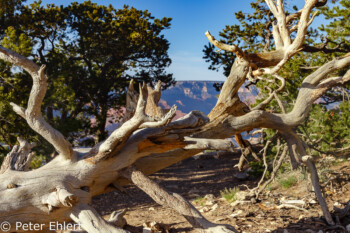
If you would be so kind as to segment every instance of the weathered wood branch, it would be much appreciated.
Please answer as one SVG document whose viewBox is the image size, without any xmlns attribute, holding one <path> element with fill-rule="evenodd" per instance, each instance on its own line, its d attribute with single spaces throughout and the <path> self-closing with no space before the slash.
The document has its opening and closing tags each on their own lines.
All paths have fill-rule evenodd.
<svg viewBox="0 0 350 233">
<path fill-rule="evenodd" d="M 148 91 L 148 95 L 146 109 L 146 114 L 149 116 L 151 116 L 158 120 L 162 118 L 164 116 L 166 111 L 157 105 L 161 97 L 161 81 L 159 80 L 154 88 L 153 88 L 149 85 L 147 85 Z"/>
<path fill-rule="evenodd" d="M 248 73 L 249 69 L 249 62 L 243 59 L 237 59 L 231 69 L 230 74 L 223 86 L 221 91 L 217 102 L 215 106 L 208 115 L 210 122 L 224 115 L 234 115 L 236 116 L 243 115 L 250 110 L 249 109 L 245 104 L 245 107 L 238 97 L 238 91 L 241 86 L 244 82 Z"/>
<path fill-rule="evenodd" d="M 266 2 L 271 11 L 274 15 L 277 20 L 277 23 L 279 35 L 282 40 L 284 49 L 285 48 L 288 47 L 291 43 L 290 33 L 287 27 L 287 23 L 286 16 L 284 9 L 284 4 L 282 0 L 277 0 L 277 7 L 275 4 L 272 0 L 266 0 Z"/>
<path fill-rule="evenodd" d="M 302 142 L 302 141 L 294 132 L 290 131 L 289 133 L 285 133 L 281 135 L 284 137 L 287 142 L 290 152 L 290 157 L 294 157 L 298 163 L 299 163 L 303 162 L 308 168 L 311 175 L 311 179 L 315 194 L 323 212 L 324 216 L 326 220 L 329 225 L 335 225 L 334 221 L 332 218 L 330 213 L 326 202 L 324 197 L 323 196 L 321 188 L 319 183 L 319 179 L 318 175 L 317 170 L 312 160 L 311 156 L 308 156 L 306 150 L 304 146 L 306 144 Z"/>
<path fill-rule="evenodd" d="M 15 145 L 9 153 L 5 157 L 0 169 L 0 174 L 4 173 L 8 169 L 20 171 L 27 171 L 29 168 L 31 162 L 34 157 L 34 153 L 30 151 L 32 148 L 36 146 L 36 144 L 34 143 L 30 143 L 23 139 L 19 138 L 17 138 L 18 142 L 20 143 L 19 145 Z"/>
<path fill-rule="evenodd" d="M 234 152 L 234 145 L 230 139 L 210 139 L 198 138 L 188 137 L 184 137 L 184 142 L 185 142 L 189 144 L 184 147 L 185 150 L 195 149 L 208 150 L 222 150 L 232 152 Z"/>
<path fill-rule="evenodd" d="M 267 59 L 261 59 L 260 62 L 266 60 L 272 62 L 264 62 L 259 64 L 253 61 L 252 63 L 256 64 L 257 68 L 253 71 L 253 75 L 256 76 L 264 74 L 276 74 L 286 63 L 289 59 L 301 50 L 306 49 L 303 45 L 305 38 L 307 30 L 316 15 L 315 13 L 309 20 L 309 17 L 312 9 L 317 5 L 318 1 L 314 0 L 306 1 L 303 9 L 296 13 L 291 15 L 287 16 L 284 10 L 284 5 L 282 0 L 278 0 L 277 2 L 270 0 L 265 0 L 266 3 L 277 20 L 277 25 L 273 24 L 273 28 L 272 32 L 274 39 L 276 47 L 276 51 L 271 52 L 267 53 L 263 53 L 258 56 Z M 291 20 L 295 20 L 299 19 L 298 23 L 294 28 L 289 29 L 287 25 Z M 297 34 L 292 42 L 291 33 L 297 30 Z M 269 66 L 275 66 L 272 68 L 266 68 Z M 251 55 L 253 58 L 257 55 Z"/>
<path fill-rule="evenodd" d="M 225 83 L 217 103 L 208 116 L 195 111 L 176 121 L 170 122 L 175 112 L 175 106 L 167 113 L 160 111 L 157 105 L 160 97 L 160 83 L 153 89 L 145 85 L 140 88 L 140 94 L 134 91 L 132 81 L 127 96 L 127 121 L 104 141 L 94 147 L 86 153 L 80 152 L 73 153 L 72 149 L 60 133 L 51 128 L 42 118 L 40 108 L 46 90 L 47 82 L 44 70 L 31 61 L 0 46 L 0 58 L 20 66 L 33 76 L 33 88 L 26 109 L 13 104 L 14 110 L 20 115 L 40 134 L 49 140 L 61 155 L 39 169 L 25 172 L 15 171 L 8 169 L 0 177 L 0 221 L 7 221 L 13 225 L 18 221 L 27 222 L 47 223 L 54 219 L 59 222 L 74 220 L 82 224 L 83 228 L 89 232 L 126 232 L 107 223 L 89 206 L 92 197 L 109 191 L 115 186 L 126 184 L 130 180 L 142 188 L 161 204 L 166 204 L 176 209 L 182 214 L 197 228 L 207 232 L 235 232 L 230 226 L 213 224 L 206 220 L 185 200 L 177 195 L 170 195 L 145 176 L 194 155 L 204 149 L 217 148 L 232 148 L 231 144 L 222 139 L 256 128 L 267 128 L 279 130 L 286 139 L 290 150 L 291 158 L 295 160 L 295 166 L 302 162 L 306 154 L 303 142 L 291 131 L 302 122 L 308 114 L 312 104 L 330 88 L 349 82 L 350 72 L 341 77 L 330 77 L 336 70 L 350 66 L 350 56 L 348 55 L 330 62 L 322 66 L 304 80 L 292 111 L 278 114 L 256 109 L 252 110 L 239 99 L 238 90 L 246 79 L 253 67 L 258 75 L 276 72 L 296 53 L 301 49 L 307 28 L 311 22 L 310 15 L 311 9 L 318 4 L 316 0 L 308 0 L 299 16 L 300 20 L 296 39 L 290 43 L 286 37 L 288 18 L 284 15 L 283 2 L 278 0 L 276 6 L 274 1 L 268 1 L 279 22 L 274 26 L 275 34 L 279 36 L 277 50 L 260 54 L 246 54 L 238 47 L 222 44 L 208 33 L 209 39 L 219 46 L 237 54 L 237 58 Z M 332 225 L 332 220 L 329 216 L 319 186 L 316 173 L 308 159 L 304 161 L 314 175 L 313 184 L 328 222 Z M 271 69 L 260 69 L 271 66 L 276 66 Z M 129 171 L 125 175 L 123 169 Z M 25 230 L 15 230 L 20 233 Z"/>
<path fill-rule="evenodd" d="M 300 90 L 295 106 L 291 112 L 284 114 L 275 114 L 259 110 L 252 111 L 242 116 L 229 116 L 225 118 L 221 118 L 220 123 L 210 122 L 202 126 L 200 130 L 194 133 L 192 137 L 201 138 L 224 138 L 244 131 L 248 131 L 254 128 L 271 128 L 283 131 L 294 128 L 301 123 L 308 114 L 310 107 L 316 99 L 326 91 L 320 92 L 312 86 L 303 84 Z M 178 149 L 173 151 L 159 154 L 157 153 L 138 159 L 135 164 L 136 164 L 137 168 L 148 174 L 153 173 L 172 164 L 187 158 L 199 152 L 198 150 L 191 153 L 191 151 L 185 151 L 182 149 Z M 305 79 L 304 83 L 319 78 L 319 75 L 323 76 L 337 69 L 334 67 L 341 68 L 347 67 L 348 63 L 343 60 L 338 62 L 333 61 L 318 70 L 318 75 L 311 75 Z M 340 85 L 342 81 L 338 80 L 336 84 L 335 82 L 331 85 Z M 296 167 L 298 163 L 294 162 L 294 166 Z M 345 81 L 346 80 L 343 76 L 341 80 Z M 333 86 L 327 86 L 328 90 Z M 317 91 L 317 95 L 313 94 Z"/>
<path fill-rule="evenodd" d="M 276 175 L 279 170 L 280 166 L 281 168 L 282 163 L 286 156 L 288 151 L 288 146 L 284 146 L 284 148 L 280 157 L 276 165 L 277 166 L 274 166 L 269 179 L 262 184 L 261 186 L 259 185 L 256 187 L 255 194 L 257 198 L 261 192 L 274 180 Z M 276 154 L 276 155 L 277 156 L 279 153 Z"/>
<path fill-rule="evenodd" d="M 329 225 L 335 225 L 335 223 L 330 213 L 326 202 L 324 197 L 323 197 L 321 188 L 319 183 L 319 179 L 318 175 L 317 170 L 314 164 L 309 157 L 307 160 L 303 162 L 305 162 L 309 170 L 311 175 L 311 179 L 314 190 L 318 201 L 321 207 L 323 213 L 326 220 Z"/>
<path fill-rule="evenodd" d="M 272 98 L 276 98 L 276 96 L 279 92 L 283 90 L 285 86 L 285 79 L 282 77 L 278 75 L 274 75 L 275 78 L 281 81 L 281 84 L 279 88 L 275 90 L 271 93 L 270 94 L 268 98 L 267 98 L 263 101 L 253 108 L 251 109 L 254 110 L 261 110 L 265 109 L 265 107 L 274 99 Z M 285 108 L 281 108 L 283 113 L 286 113 L 284 109 Z"/>
<path fill-rule="evenodd" d="M 78 225 L 78 227 L 80 227 L 86 231 L 90 233 L 129 233 L 129 231 L 127 231 L 110 224 L 103 219 L 97 212 L 97 211 L 88 205 L 84 204 L 86 205 L 79 205 L 73 208 L 70 212 L 70 216 Z"/>
<path fill-rule="evenodd" d="M 0 59 L 1 59 L 14 65 L 22 68 L 28 72 L 29 74 L 33 76 L 37 75 L 39 69 L 38 65 L 29 59 L 18 54 L 13 51 L 8 49 L 1 46 L 0 47 Z"/>
<path fill-rule="evenodd" d="M 218 48 L 229 52 L 235 53 L 237 57 L 242 58 L 246 57 L 245 56 L 244 52 L 237 46 L 235 45 L 229 45 L 221 42 L 215 39 L 214 36 L 211 35 L 209 31 L 206 31 L 205 35 L 212 44 Z"/>
<path fill-rule="evenodd" d="M 122 124 L 127 121 L 134 115 L 136 108 L 139 96 L 139 95 L 135 89 L 134 88 L 134 79 L 130 80 L 130 81 L 126 96 L 126 107 L 125 105 L 126 111 L 121 121 L 121 125 Z"/>
<path fill-rule="evenodd" d="M 148 97 L 148 86 L 144 85 L 139 87 L 140 91 L 139 97 L 136 108 L 135 112 L 132 118 L 126 122 L 119 128 L 114 131 L 105 141 L 101 143 L 96 145 L 85 157 L 89 162 L 96 163 L 102 160 L 106 160 L 112 155 L 121 150 L 133 132 L 140 128 L 152 128 L 164 126 L 170 123 L 176 113 L 176 106 L 173 106 L 169 112 L 158 122 L 154 122 L 154 117 L 146 116 L 146 105 Z"/>
<path fill-rule="evenodd" d="M 45 65 L 40 67 L 30 60 L 8 49 L 4 48 L 0 46 L 0 58 L 22 68 L 28 72 L 31 76 L 33 80 L 33 84 L 28 103 L 26 110 L 23 108 L 11 103 L 13 110 L 25 119 L 30 127 L 39 134 L 44 137 L 47 141 L 51 143 L 59 154 L 63 157 L 67 159 L 72 159 L 73 155 L 72 145 L 68 142 L 60 132 L 53 128 L 46 122 L 42 116 L 41 111 L 41 105 L 46 92 L 47 86 L 47 77 L 45 73 Z"/>
<path fill-rule="evenodd" d="M 121 173 L 123 176 L 134 183 L 138 187 L 146 193 L 159 204 L 167 206 L 175 210 L 180 214 L 184 216 L 191 225 L 200 232 L 207 233 L 222 233 L 237 232 L 232 226 L 221 224 L 216 224 L 212 223 L 203 217 L 198 210 L 181 196 L 175 193 L 171 194 L 166 191 L 159 185 L 144 174 L 133 167 L 130 167 Z"/>
<path fill-rule="evenodd" d="M 239 171 L 241 171 L 243 169 L 244 163 L 247 159 L 248 162 L 247 156 L 248 157 L 250 153 L 254 158 L 257 161 L 261 161 L 261 160 L 253 150 L 251 145 L 248 140 L 244 140 L 241 134 L 236 134 L 235 137 L 235 139 L 241 149 L 241 156 L 237 165 Z"/>
</svg>

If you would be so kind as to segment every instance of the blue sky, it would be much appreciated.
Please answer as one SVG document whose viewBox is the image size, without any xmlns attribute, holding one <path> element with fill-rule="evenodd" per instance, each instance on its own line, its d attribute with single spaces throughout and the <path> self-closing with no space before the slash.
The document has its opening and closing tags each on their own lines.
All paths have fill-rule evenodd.
<svg viewBox="0 0 350 233">
<path fill-rule="evenodd" d="M 214 80 L 223 81 L 227 78 L 220 72 L 208 70 L 208 63 L 204 62 L 202 49 L 208 42 L 204 34 L 206 30 L 210 30 L 211 34 L 217 37 L 219 32 L 227 25 L 238 23 L 233 15 L 240 10 L 244 12 L 251 12 L 250 6 L 251 0 L 154 0 L 103 0 L 99 1 L 93 0 L 91 1 L 103 5 L 107 5 L 111 4 L 116 8 L 120 8 L 125 4 L 141 10 L 149 10 L 156 18 L 169 17 L 173 18 L 171 28 L 163 32 L 170 43 L 169 55 L 173 62 L 167 71 L 173 73 L 175 80 Z M 72 1 L 63 0 L 54 3 L 66 5 Z M 305 0 L 293 0 L 293 4 L 297 3 L 302 4 Z M 43 0 L 43 3 L 52 3 L 53 1 L 47 0 Z"/>
<path fill-rule="evenodd" d="M 208 70 L 208 63 L 204 62 L 202 49 L 208 42 L 204 34 L 208 30 L 216 37 L 219 31 L 225 27 L 225 25 L 235 23 L 234 12 L 241 10 L 246 11 L 250 10 L 250 1 L 238 0 L 142 0 L 100 0 L 102 1 L 90 0 L 102 5 L 107 5 L 111 4 L 116 8 L 120 8 L 125 4 L 136 8 L 142 10 L 148 9 L 152 15 L 158 18 L 167 17 L 172 17 L 171 28 L 166 30 L 164 34 L 170 43 L 169 55 L 173 62 L 167 71 L 173 73 L 175 80 L 218 80 L 223 81 L 226 79 L 222 73 L 214 71 Z M 54 3 L 58 5 L 68 5 L 71 1 L 65 0 L 55 1 L 49 0 L 43 0 L 43 4 L 50 3 Z M 29 0 L 27 3 L 34 2 Z M 84 2 L 79 0 L 76 2 Z"/>
<path fill-rule="evenodd" d="M 224 75 L 220 72 L 208 70 L 208 63 L 204 62 L 202 50 L 208 41 L 204 34 L 207 29 L 214 35 L 218 35 L 218 32 L 228 24 L 236 23 L 234 13 L 240 10 L 250 10 L 250 1 L 224 0 L 211 1 L 207 0 L 146 0 L 122 0 L 117 2 L 114 6 L 121 7 L 124 3 L 139 9 L 147 9 L 156 17 L 162 17 L 164 16 L 173 18 L 171 28 L 164 33 L 170 44 L 169 54 L 172 60 L 172 64 L 168 71 L 173 73 L 176 80 L 225 80 Z"/>
<path fill-rule="evenodd" d="M 250 10 L 250 1 L 226 0 L 170 0 L 121 0 L 111 4 L 116 7 L 120 7 L 126 4 L 139 9 L 147 9 L 156 17 L 169 17 L 173 18 L 171 28 L 164 33 L 170 44 L 169 54 L 172 60 L 172 64 L 168 70 L 173 73 L 175 80 L 217 80 L 223 81 L 227 78 L 220 72 L 208 70 L 208 63 L 204 62 L 202 50 L 208 41 L 204 34 L 208 30 L 214 35 L 218 35 L 219 31 L 229 24 L 237 23 L 234 16 L 234 12 L 241 10 L 246 11 Z M 111 1 L 99 1 L 99 3 L 108 3 Z"/>
</svg>

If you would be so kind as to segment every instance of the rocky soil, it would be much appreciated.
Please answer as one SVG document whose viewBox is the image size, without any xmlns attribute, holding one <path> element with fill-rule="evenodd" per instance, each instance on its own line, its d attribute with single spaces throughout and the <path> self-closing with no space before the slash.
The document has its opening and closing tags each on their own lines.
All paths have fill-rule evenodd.
<svg viewBox="0 0 350 233">
<path fill-rule="evenodd" d="M 322 217 L 322 213 L 306 175 L 301 169 L 297 171 L 288 171 L 280 175 L 266 190 L 258 199 L 244 197 L 245 192 L 238 192 L 234 197 L 239 200 L 229 202 L 222 197 L 221 190 L 233 188 L 237 190 L 246 191 L 256 186 L 259 178 L 251 175 L 243 180 L 236 177 L 238 170 L 233 166 L 238 163 L 239 153 L 222 155 L 218 158 L 211 156 L 203 156 L 198 159 L 190 158 L 150 176 L 169 191 L 179 193 L 189 200 L 201 211 L 206 218 L 216 223 L 224 223 L 233 225 L 241 232 L 279 232 L 283 233 L 302 232 L 316 233 L 337 232 L 350 232 L 350 214 L 339 219 L 341 226 L 336 228 L 328 226 Z M 168 232 L 197 232 L 187 223 L 184 218 L 171 209 L 158 205 L 144 193 L 134 186 L 128 186 L 124 195 L 116 191 L 94 198 L 93 205 L 103 215 L 108 216 L 113 211 L 128 208 L 125 217 L 128 225 L 124 228 L 135 233 L 142 232 L 144 224 L 154 222 L 165 224 L 168 228 Z M 333 210 L 333 206 L 344 208 L 350 197 L 350 162 L 346 158 L 336 159 L 327 157 L 318 162 L 320 177 L 330 209 Z"/>
</svg>

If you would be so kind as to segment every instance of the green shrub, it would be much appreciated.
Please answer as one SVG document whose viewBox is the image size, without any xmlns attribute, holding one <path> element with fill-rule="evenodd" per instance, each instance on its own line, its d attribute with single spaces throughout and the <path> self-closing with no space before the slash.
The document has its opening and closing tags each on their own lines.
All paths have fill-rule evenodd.
<svg viewBox="0 0 350 233">
<path fill-rule="evenodd" d="M 40 154 L 41 155 L 36 155 L 33 159 L 30 166 L 32 169 L 36 169 L 40 167 L 46 163 L 46 158 L 45 156 Z"/>
<path fill-rule="evenodd" d="M 207 200 L 203 197 L 199 196 L 195 198 L 194 203 L 196 205 L 204 206 L 206 201 Z"/>
<path fill-rule="evenodd" d="M 281 188 L 287 189 L 291 187 L 297 183 L 297 178 L 293 175 L 288 177 L 284 179 L 281 179 L 280 181 L 280 185 L 283 187 Z"/>
<path fill-rule="evenodd" d="M 233 187 L 235 188 L 225 188 L 224 190 L 220 191 L 221 196 L 224 198 L 230 203 L 236 200 L 237 199 L 236 196 L 237 192 L 239 192 L 240 191 L 238 187 Z"/>
</svg>

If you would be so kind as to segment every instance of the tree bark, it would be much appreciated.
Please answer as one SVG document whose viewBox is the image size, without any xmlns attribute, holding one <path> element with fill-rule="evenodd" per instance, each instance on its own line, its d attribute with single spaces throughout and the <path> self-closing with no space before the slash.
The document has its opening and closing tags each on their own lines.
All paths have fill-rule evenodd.
<svg viewBox="0 0 350 233">
<path fill-rule="evenodd" d="M 127 232 L 103 220 L 89 205 L 92 197 L 110 191 L 112 186 L 124 185 L 132 181 L 158 202 L 174 208 L 181 214 L 196 228 L 204 232 L 236 232 L 231 226 L 214 224 L 208 221 L 189 203 L 177 194 L 171 195 L 145 176 L 192 156 L 204 149 L 232 148 L 232 145 L 223 139 L 256 128 L 268 128 L 278 130 L 287 142 L 293 166 L 297 167 L 301 163 L 306 164 L 310 169 L 316 194 L 327 221 L 330 225 L 334 224 L 321 192 L 315 167 L 309 159 L 305 160 L 306 152 L 302 142 L 293 131 L 307 116 L 313 103 L 332 87 L 343 85 L 350 81 L 350 70 L 340 77 L 330 77 L 334 71 L 348 67 L 350 63 L 350 55 L 348 54 L 325 64 L 304 79 L 292 111 L 280 114 L 264 111 L 264 105 L 268 104 L 284 86 L 284 78 L 280 79 L 282 84 L 278 90 L 274 91 L 261 107 L 252 110 L 242 102 L 237 93 L 239 89 L 248 77 L 272 74 L 278 78 L 277 73 L 296 53 L 302 50 L 307 28 L 314 18 L 309 16 L 312 9 L 319 1 L 307 0 L 304 7 L 295 17 L 300 18 L 296 29 L 297 33 L 295 37 L 290 37 L 288 19 L 284 11 L 283 1 L 265 0 L 277 22 L 274 26 L 273 35 L 276 45 L 276 51 L 270 51 L 271 58 L 265 59 L 259 55 L 249 55 L 235 45 L 226 45 L 218 41 L 207 32 L 207 37 L 213 44 L 236 54 L 237 58 L 233 65 L 229 76 L 224 84 L 216 105 L 207 117 L 202 112 L 194 111 L 171 123 L 176 111 L 175 105 L 166 113 L 157 106 L 160 96 L 160 83 L 153 89 L 144 85 L 139 87 L 139 93 L 134 90 L 131 82 L 127 97 L 127 109 L 126 120 L 110 136 L 87 151 L 73 150 L 72 145 L 55 129 L 46 122 L 41 112 L 41 105 L 47 89 L 47 77 L 45 73 L 45 66 L 40 67 L 32 61 L 10 50 L 0 46 L 0 59 L 9 62 L 26 70 L 33 77 L 33 85 L 26 109 L 12 103 L 13 110 L 25 119 L 30 127 L 53 145 L 59 155 L 40 169 L 28 171 L 15 171 L 27 169 L 30 159 L 29 150 L 25 143 L 13 149 L 6 159 L 1 169 L 0 180 L 0 222 L 7 221 L 12 225 L 11 231 L 22 232 L 26 230 L 14 228 L 17 221 L 43 224 L 47 226 L 50 221 L 64 222 L 73 220 L 82 224 L 83 228 L 89 232 Z"/>
</svg>

